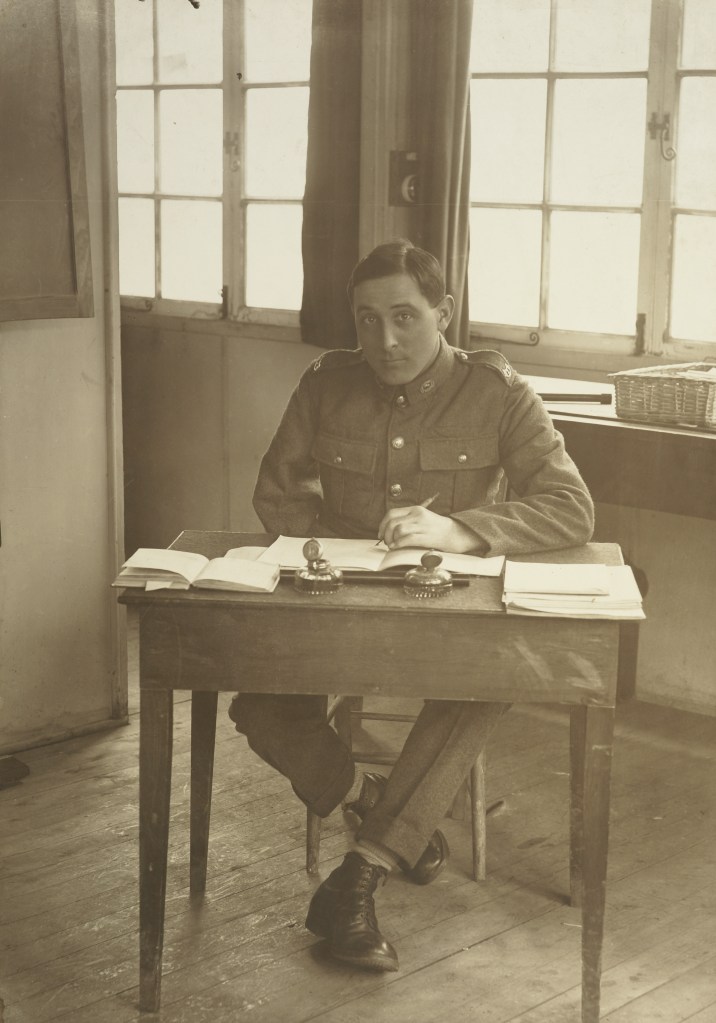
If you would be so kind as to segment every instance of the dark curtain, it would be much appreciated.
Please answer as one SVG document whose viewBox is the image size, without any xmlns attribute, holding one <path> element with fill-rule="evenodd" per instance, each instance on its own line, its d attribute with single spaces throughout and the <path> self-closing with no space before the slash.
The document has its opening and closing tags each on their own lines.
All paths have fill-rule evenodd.
<svg viewBox="0 0 716 1023">
<path fill-rule="evenodd" d="M 468 346 L 469 330 L 467 271 L 469 248 L 469 196 L 470 162 L 469 65 L 473 1 L 469 0 L 413 0 L 410 6 L 413 19 L 411 56 L 414 110 L 420 164 L 414 242 L 434 254 L 441 262 L 446 274 L 448 292 L 455 297 L 456 311 L 447 332 L 449 342 L 462 348 Z"/>
<path fill-rule="evenodd" d="M 360 135 L 361 89 L 361 0 L 314 0 L 310 74 L 311 86 L 309 105 L 307 169 L 303 211 L 302 243 L 304 282 L 300 320 L 303 341 L 328 348 L 356 347 L 354 323 L 346 295 L 346 282 L 359 256 Z"/>
</svg>

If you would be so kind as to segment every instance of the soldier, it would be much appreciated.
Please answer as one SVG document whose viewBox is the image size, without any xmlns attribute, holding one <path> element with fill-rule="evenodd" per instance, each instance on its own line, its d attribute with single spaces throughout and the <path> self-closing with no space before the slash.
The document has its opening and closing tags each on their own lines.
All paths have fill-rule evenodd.
<svg viewBox="0 0 716 1023">
<path fill-rule="evenodd" d="M 357 264 L 347 285 L 360 348 L 324 352 L 303 374 L 259 470 L 254 507 L 268 533 L 298 536 L 379 537 L 391 548 L 413 546 L 486 555 L 526 553 L 584 544 L 593 534 L 593 506 L 589 493 L 540 399 L 499 352 L 467 352 L 450 347 L 442 336 L 455 308 L 436 258 L 406 240 L 381 244 Z M 352 850 L 313 895 L 306 922 L 307 929 L 328 940 L 334 958 L 368 970 L 398 970 L 397 953 L 379 931 L 372 895 L 392 870 L 401 869 L 417 884 L 430 883 L 444 866 L 450 851 L 438 825 L 507 704 L 426 700 L 389 777 L 356 771 L 349 751 L 326 721 L 323 697 L 238 694 L 229 713 L 254 751 L 289 779 L 300 799 L 321 818 L 341 804 L 360 822 Z"/>
</svg>

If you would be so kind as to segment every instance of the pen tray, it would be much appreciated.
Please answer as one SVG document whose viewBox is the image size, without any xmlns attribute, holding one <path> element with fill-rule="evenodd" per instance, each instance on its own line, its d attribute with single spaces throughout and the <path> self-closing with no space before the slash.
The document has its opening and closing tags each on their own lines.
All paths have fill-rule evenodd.
<svg viewBox="0 0 716 1023">
<path fill-rule="evenodd" d="M 343 581 L 347 583 L 403 583 L 407 569 L 393 569 L 374 572 L 346 569 L 342 569 Z M 472 577 L 468 574 L 451 572 L 453 586 L 468 586 Z M 296 569 L 281 569 L 280 573 L 281 579 L 293 579 Z"/>
<path fill-rule="evenodd" d="M 700 362 L 686 363 L 632 370 L 610 374 L 615 384 L 615 410 L 618 417 L 628 420 L 661 424 L 697 427 L 708 430 L 716 430 L 716 359 L 708 359 Z"/>
</svg>

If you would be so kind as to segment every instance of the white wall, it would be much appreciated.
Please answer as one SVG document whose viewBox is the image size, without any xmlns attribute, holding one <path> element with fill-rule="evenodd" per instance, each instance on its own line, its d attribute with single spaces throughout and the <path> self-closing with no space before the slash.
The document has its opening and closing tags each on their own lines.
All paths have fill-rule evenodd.
<svg viewBox="0 0 716 1023">
<path fill-rule="evenodd" d="M 95 316 L 85 319 L 0 323 L 0 523 L 3 531 L 0 558 L 0 752 L 7 752 L 121 719 L 124 710 L 121 683 L 121 616 L 117 614 L 115 594 L 109 587 L 115 571 L 117 525 L 122 513 L 113 491 L 115 468 L 119 461 L 111 428 L 117 412 L 112 403 L 114 361 L 118 356 L 118 331 L 111 326 L 113 260 L 106 255 L 108 209 L 100 83 L 103 66 L 101 0 L 85 0 L 78 11 L 94 288 Z"/>
</svg>

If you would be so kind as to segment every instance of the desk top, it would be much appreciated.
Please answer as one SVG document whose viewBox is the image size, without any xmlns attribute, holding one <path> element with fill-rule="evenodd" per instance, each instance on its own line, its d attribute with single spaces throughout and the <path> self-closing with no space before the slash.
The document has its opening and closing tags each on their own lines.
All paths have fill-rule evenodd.
<svg viewBox="0 0 716 1023">
<path fill-rule="evenodd" d="M 477 614 L 506 616 L 502 602 L 502 578 L 474 577 L 469 586 L 456 588 L 448 595 L 430 600 L 417 600 L 404 593 L 401 584 L 394 582 L 348 582 L 336 593 L 308 597 L 296 592 L 290 580 L 282 579 L 274 593 L 253 593 L 201 590 L 163 590 L 147 591 L 129 588 L 121 592 L 121 603 L 152 605 L 186 603 L 201 605 L 254 605 L 269 604 L 273 607 L 309 604 L 312 609 L 344 610 L 374 612 L 378 609 L 410 613 L 419 609 L 421 614 Z M 229 549 L 240 546 L 268 545 L 275 537 L 263 534 L 215 531 L 185 530 L 170 544 L 172 548 L 200 553 L 210 558 L 223 556 Z M 513 560 L 539 562 L 623 564 L 619 545 L 606 543 L 592 543 L 584 546 L 517 557 Z"/>
</svg>

